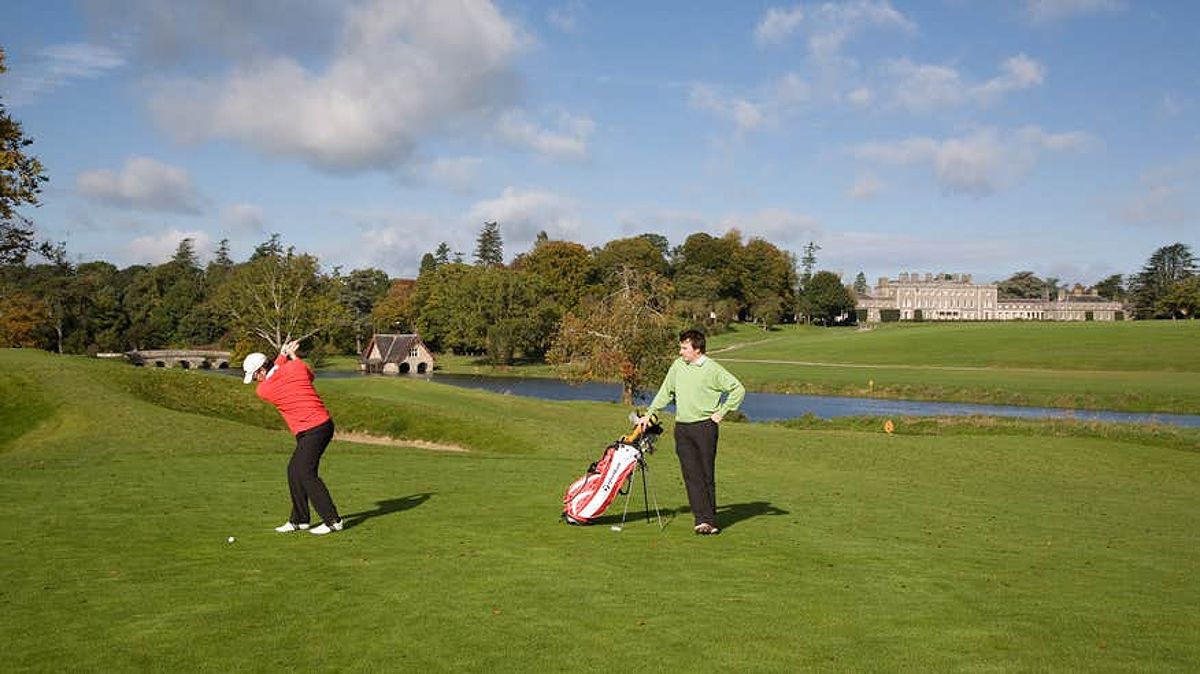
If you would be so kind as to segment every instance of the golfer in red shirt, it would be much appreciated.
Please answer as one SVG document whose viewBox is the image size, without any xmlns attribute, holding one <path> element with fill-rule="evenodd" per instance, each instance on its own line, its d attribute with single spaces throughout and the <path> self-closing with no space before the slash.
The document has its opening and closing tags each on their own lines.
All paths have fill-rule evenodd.
<svg viewBox="0 0 1200 674">
<path fill-rule="evenodd" d="M 312 384 L 314 374 L 296 354 L 300 342 L 292 341 L 283 345 L 273 365 L 268 367 L 266 355 L 252 352 L 243 362 L 244 383 L 257 382 L 256 395 L 275 406 L 296 438 L 296 447 L 288 466 L 287 473 L 292 502 L 290 519 L 274 530 L 283 533 L 307 529 L 313 534 L 322 535 L 342 530 L 344 526 L 325 484 L 318 474 L 319 461 L 334 434 L 334 422 Z M 309 500 L 324 522 L 310 530 Z"/>
</svg>

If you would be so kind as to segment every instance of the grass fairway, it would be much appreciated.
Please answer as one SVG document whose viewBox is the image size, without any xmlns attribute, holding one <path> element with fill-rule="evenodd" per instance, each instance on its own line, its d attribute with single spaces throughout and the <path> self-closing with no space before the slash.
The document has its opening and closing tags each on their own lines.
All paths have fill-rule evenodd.
<svg viewBox="0 0 1200 674">
<path fill-rule="evenodd" d="M 321 469 L 350 527 L 330 537 L 273 533 L 288 509 L 284 471 L 292 441 L 273 412 L 231 378 L 157 370 L 21 351 L 0 351 L 0 489 L 9 503 L 0 540 L 0 629 L 8 671 L 424 671 L 675 671 L 916 670 L 1195 671 L 1200 665 L 1200 451 L 1123 440 L 1020 434 L 929 436 L 736 424 L 724 425 L 718 464 L 721 536 L 694 537 L 669 438 L 650 460 L 659 503 L 676 512 L 664 532 L 637 519 L 618 534 L 603 526 L 573 528 L 556 522 L 562 489 L 625 427 L 626 410 L 610 404 L 541 402 L 398 379 L 319 381 L 341 429 L 463 447 L 461 452 L 334 441 Z"/>
<path fill-rule="evenodd" d="M 887 324 L 868 330 L 787 325 L 770 333 L 744 326 L 714 338 L 709 350 L 751 389 L 823 395 L 843 395 L 1148 412 L 1196 413 L 1200 402 L 1200 321 L 1142 321 L 1107 323 L 949 323 Z"/>
</svg>

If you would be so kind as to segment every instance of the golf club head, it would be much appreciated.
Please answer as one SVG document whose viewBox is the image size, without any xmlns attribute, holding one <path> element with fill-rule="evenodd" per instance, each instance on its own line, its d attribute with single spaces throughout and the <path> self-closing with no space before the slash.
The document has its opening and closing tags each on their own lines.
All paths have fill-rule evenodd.
<svg viewBox="0 0 1200 674">
<path fill-rule="evenodd" d="M 612 525 L 609 529 L 615 532 L 621 532 L 623 529 L 623 527 L 619 525 Z"/>
</svg>

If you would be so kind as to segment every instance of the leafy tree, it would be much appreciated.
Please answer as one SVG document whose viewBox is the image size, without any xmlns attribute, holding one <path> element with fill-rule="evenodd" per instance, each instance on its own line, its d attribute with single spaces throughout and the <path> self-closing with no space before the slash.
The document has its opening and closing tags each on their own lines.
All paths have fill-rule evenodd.
<svg viewBox="0 0 1200 674">
<path fill-rule="evenodd" d="M 1113 274 L 1097 283 L 1094 287 L 1094 289 L 1098 295 L 1107 299 L 1115 301 L 1121 301 L 1125 299 L 1124 279 L 1121 274 Z"/>
<path fill-rule="evenodd" d="M 665 236 L 654 233 L 644 233 L 639 236 L 649 242 L 654 248 L 658 250 L 664 259 L 668 257 L 670 250 L 669 241 Z"/>
<path fill-rule="evenodd" d="M 475 263 L 480 266 L 503 266 L 503 253 L 502 240 L 498 223 L 493 221 L 485 222 L 478 237 L 474 255 Z"/>
<path fill-rule="evenodd" d="M 614 274 L 616 288 L 590 306 L 565 316 L 547 359 L 570 379 L 578 381 L 618 378 L 622 381 L 622 403 L 628 405 L 652 382 L 662 378 L 671 361 L 676 337 L 670 317 L 671 287 L 661 275 L 626 267 Z"/>
<path fill-rule="evenodd" d="M 513 262 L 513 269 L 530 272 L 540 278 L 547 295 L 559 309 L 560 313 L 573 310 L 589 288 L 589 280 L 593 274 L 593 261 L 585 246 L 574 242 L 546 240 L 537 243 L 529 252 L 518 256 Z"/>
<path fill-rule="evenodd" d="M 30 293 L 22 290 L 14 290 L 0 294 L 0 348 L 22 347 L 27 348 L 34 348 L 43 346 L 43 332 L 50 326 L 50 318 L 47 313 L 44 301 Z"/>
<path fill-rule="evenodd" d="M 414 326 L 428 346 L 435 351 L 452 351 L 456 353 L 481 352 L 484 345 L 462 330 L 460 315 L 468 310 L 463 305 L 463 295 L 461 291 L 471 268 L 463 263 L 451 262 L 437 267 L 433 272 L 418 277 L 412 294 L 411 305 L 414 318 Z"/>
<path fill-rule="evenodd" d="M 1170 317 L 1170 312 L 1162 310 L 1160 303 L 1172 290 L 1176 284 L 1197 274 L 1196 261 L 1187 245 L 1179 243 L 1158 248 L 1149 258 L 1141 271 L 1132 279 L 1130 291 L 1135 311 L 1138 318 Z"/>
<path fill-rule="evenodd" d="M 420 275 L 431 272 L 438 266 L 437 258 L 431 253 L 425 253 L 420 260 L 418 275 Z"/>
<path fill-rule="evenodd" d="M 518 352 L 528 357 L 541 357 L 549 347 L 560 312 L 546 296 L 540 277 L 531 273 L 497 268 L 486 268 L 472 274 L 472 294 L 478 301 L 474 318 L 483 329 L 485 351 L 493 364 L 512 364 Z"/>
<path fill-rule="evenodd" d="M 860 271 L 856 275 L 853 287 L 854 292 L 861 296 L 865 296 L 869 294 L 870 288 L 866 278 L 864 272 Z"/>
<path fill-rule="evenodd" d="M 738 251 L 734 259 L 739 278 L 743 318 L 760 323 L 764 329 L 779 323 L 786 311 L 795 304 L 794 289 L 796 282 L 795 261 L 791 254 L 783 251 L 762 238 L 754 238 Z"/>
<path fill-rule="evenodd" d="M 276 351 L 289 340 L 302 340 L 350 323 L 351 316 L 340 300 L 339 280 L 322 274 L 316 256 L 295 253 L 290 250 L 284 254 L 264 254 L 234 268 L 216 293 L 216 304 L 228 318 L 231 331 L 237 336 L 252 336 Z"/>
<path fill-rule="evenodd" d="M 998 283 L 998 293 L 1000 297 L 1027 299 L 1041 299 L 1047 297 L 1048 290 L 1047 283 L 1030 271 L 1021 271 Z"/>
<path fill-rule="evenodd" d="M 364 347 L 364 339 L 369 337 L 375 328 L 371 317 L 374 306 L 386 295 L 390 287 L 390 279 L 384 271 L 372 268 L 353 270 L 340 285 L 341 302 L 351 316 L 351 327 L 354 334 L 354 353 L 361 353 Z"/>
<path fill-rule="evenodd" d="M 0 100 L 0 264 L 23 264 L 30 253 L 38 253 L 52 260 L 60 260 L 65 256 L 61 246 L 37 241 L 33 225 L 28 219 L 18 213 L 17 209 L 23 206 L 38 206 L 43 184 L 48 181 L 43 165 L 37 158 L 26 153 L 26 148 L 34 142 L 25 136 L 20 123 L 10 116 L 2 100 Z M 0 76 L 7 71 L 4 50 L 0 47 Z"/>
<path fill-rule="evenodd" d="M 620 275 L 625 268 L 665 276 L 668 270 L 667 262 L 663 254 L 651 240 L 641 236 L 610 241 L 602 248 L 594 251 L 593 258 L 598 281 L 602 283 L 611 280 Z"/>
<path fill-rule="evenodd" d="M 257 246 L 251 255 L 250 261 L 255 261 L 262 258 L 269 257 L 279 257 L 284 255 L 284 250 L 280 233 L 272 233 L 267 240 Z"/>
<path fill-rule="evenodd" d="M 391 283 L 384 297 L 373 306 L 370 319 L 375 332 L 380 333 L 409 333 L 415 330 L 413 298 L 416 281 L 409 279 L 395 279 Z"/>
<path fill-rule="evenodd" d="M 843 316 L 852 315 L 856 302 L 850 290 L 843 285 L 839 276 L 829 271 L 819 271 L 811 278 L 804 295 L 804 313 L 814 321 L 826 326 L 836 324 Z"/>
<path fill-rule="evenodd" d="M 1158 302 L 1156 306 L 1156 315 L 1167 316 L 1173 319 L 1177 318 L 1194 319 L 1200 304 L 1200 276 L 1193 275 L 1175 284 Z"/>
<path fill-rule="evenodd" d="M 726 320 L 735 319 L 742 305 L 742 276 L 739 272 L 737 262 L 742 244 L 739 235 L 717 237 L 704 233 L 690 235 L 677 247 L 672 260 L 672 276 L 678 307 L 692 323 L 708 318 L 722 302 L 728 310 Z"/>
</svg>

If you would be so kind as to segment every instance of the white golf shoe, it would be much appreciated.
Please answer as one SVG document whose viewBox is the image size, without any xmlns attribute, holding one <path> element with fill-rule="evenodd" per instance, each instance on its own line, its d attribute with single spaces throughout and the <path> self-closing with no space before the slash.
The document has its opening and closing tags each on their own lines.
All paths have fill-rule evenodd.
<svg viewBox="0 0 1200 674">
<path fill-rule="evenodd" d="M 306 523 L 297 524 L 288 521 L 274 529 L 276 532 L 283 533 L 287 533 L 302 530 L 308 530 L 310 525 Z"/>
<path fill-rule="evenodd" d="M 309 530 L 309 533 L 316 535 L 324 535 L 343 530 L 344 526 L 344 520 L 340 519 L 331 526 L 327 524 L 323 523 Z"/>
</svg>

